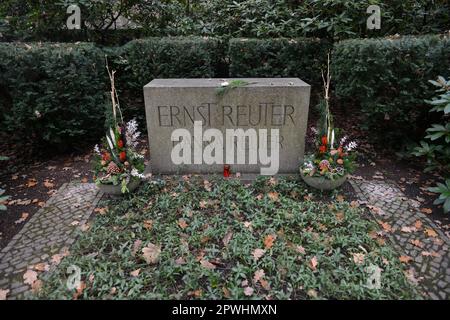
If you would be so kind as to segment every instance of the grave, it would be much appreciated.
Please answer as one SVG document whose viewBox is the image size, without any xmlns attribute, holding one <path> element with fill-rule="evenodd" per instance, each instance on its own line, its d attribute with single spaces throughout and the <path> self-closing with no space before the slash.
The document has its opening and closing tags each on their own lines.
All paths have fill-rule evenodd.
<svg viewBox="0 0 450 320">
<path fill-rule="evenodd" d="M 297 78 L 250 78 L 242 79 L 155 79 L 144 87 L 145 104 L 150 150 L 150 166 L 149 171 L 155 174 L 222 173 L 225 164 L 230 166 L 232 172 L 263 174 L 267 175 L 297 173 L 299 164 L 303 159 L 310 95 L 310 85 Z"/>
</svg>

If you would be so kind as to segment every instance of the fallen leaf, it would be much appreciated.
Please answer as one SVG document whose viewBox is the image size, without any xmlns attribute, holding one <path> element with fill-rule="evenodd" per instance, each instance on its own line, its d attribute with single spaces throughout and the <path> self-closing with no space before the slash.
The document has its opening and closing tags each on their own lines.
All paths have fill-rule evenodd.
<svg viewBox="0 0 450 320">
<path fill-rule="evenodd" d="M 225 236 L 222 241 L 225 247 L 226 247 L 229 245 L 229 241 L 230 242 L 233 235 L 233 232 L 231 231 L 229 231 Z"/>
<path fill-rule="evenodd" d="M 21 218 L 15 221 L 15 224 L 19 224 L 25 222 L 29 215 L 29 213 L 24 212 L 21 214 Z"/>
<path fill-rule="evenodd" d="M 41 201 L 40 203 L 39 201 L 37 205 L 40 207 L 44 207 L 45 206 L 45 202 Z"/>
<path fill-rule="evenodd" d="M 29 269 L 29 270 L 26 271 L 23 276 L 24 282 L 26 284 L 33 285 L 33 284 L 37 279 L 37 272 Z"/>
<path fill-rule="evenodd" d="M 35 280 L 31 286 L 31 289 L 34 294 L 38 293 L 41 289 L 43 285 L 43 282 L 40 280 L 36 280 L 36 282 Z"/>
<path fill-rule="evenodd" d="M 86 224 L 82 224 L 79 228 L 82 232 L 85 232 L 89 230 L 90 226 L 91 225 L 84 223 Z"/>
<path fill-rule="evenodd" d="M 8 289 L 5 290 L 1 289 L 0 290 L 0 301 L 6 300 L 7 298 L 8 293 L 9 295 L 10 290 Z"/>
<path fill-rule="evenodd" d="M 422 208 L 420 211 L 423 213 L 427 214 L 431 214 L 432 213 L 432 209 L 428 208 Z"/>
<path fill-rule="evenodd" d="M 380 221 L 379 223 L 385 232 L 392 232 L 392 228 L 390 224 L 386 222 Z"/>
<path fill-rule="evenodd" d="M 223 287 L 222 290 L 223 294 L 225 298 L 230 298 L 231 296 L 229 289 L 225 287 Z"/>
<path fill-rule="evenodd" d="M 49 269 L 49 265 L 45 263 L 39 263 L 35 265 L 34 265 L 33 269 L 37 271 L 44 272 L 44 271 L 48 271 Z"/>
<path fill-rule="evenodd" d="M 179 258 L 175 260 L 175 263 L 178 265 L 182 265 L 186 264 L 186 262 L 184 258 L 183 257 L 179 257 Z"/>
<path fill-rule="evenodd" d="M 94 212 L 99 213 L 97 214 L 102 215 L 106 214 L 108 209 L 107 208 L 107 207 L 100 208 L 98 207 L 94 209 Z"/>
<path fill-rule="evenodd" d="M 139 240 L 139 239 L 135 241 L 133 245 L 132 252 L 131 250 L 132 256 L 135 256 L 142 244 L 142 240 Z"/>
<path fill-rule="evenodd" d="M 264 278 L 265 274 L 264 270 L 263 269 L 259 269 L 261 270 L 257 270 L 254 274 L 254 278 L 253 279 L 255 283 L 259 281 L 263 278 Z"/>
<path fill-rule="evenodd" d="M 133 277 L 138 277 L 140 273 L 141 269 L 140 268 L 135 270 L 131 272 L 130 271 L 130 275 Z"/>
<path fill-rule="evenodd" d="M 338 195 L 337 194 L 336 199 L 338 202 L 343 202 L 345 199 L 343 195 Z"/>
<path fill-rule="evenodd" d="M 81 296 L 83 292 L 86 287 L 86 285 L 84 281 L 80 281 L 79 285 L 76 289 L 76 291 L 73 296 L 73 299 L 76 300 L 77 300 L 79 296 Z"/>
<path fill-rule="evenodd" d="M 400 262 L 401 262 L 406 264 L 413 260 L 410 256 L 407 256 L 403 255 L 399 257 Z"/>
<path fill-rule="evenodd" d="M 423 244 L 420 240 L 416 239 L 414 240 L 410 240 L 410 244 L 411 243 L 416 246 L 420 248 L 424 247 L 423 246 Z"/>
<path fill-rule="evenodd" d="M 414 222 L 414 227 L 418 230 L 420 230 L 422 227 L 422 222 L 420 220 L 416 220 L 415 224 Z"/>
<path fill-rule="evenodd" d="M 151 230 L 153 226 L 153 220 L 145 220 L 143 223 L 144 228 L 148 230 Z"/>
<path fill-rule="evenodd" d="M 159 245 L 155 245 L 151 243 L 150 242 L 147 246 L 142 249 L 143 257 L 145 261 L 149 264 L 155 264 L 159 262 L 160 255 L 161 251 L 161 247 Z"/>
<path fill-rule="evenodd" d="M 263 279 L 260 279 L 259 281 L 261 285 L 265 290 L 269 291 L 271 289 L 269 284 L 267 280 Z"/>
<path fill-rule="evenodd" d="M 76 220 L 75 220 L 69 224 L 72 226 L 76 226 L 80 224 L 80 222 Z"/>
<path fill-rule="evenodd" d="M 297 252 L 303 255 L 306 254 L 305 248 L 303 246 L 299 245 L 298 244 L 295 248 L 296 252 Z"/>
<path fill-rule="evenodd" d="M 428 237 L 431 237 L 436 238 L 438 235 L 436 231 L 430 228 L 426 228 L 424 232 L 425 232 Z"/>
<path fill-rule="evenodd" d="M 370 205 L 366 205 L 372 213 L 382 216 L 386 215 L 385 214 L 385 213 L 381 208 L 374 206 Z"/>
<path fill-rule="evenodd" d="M 216 265 L 215 265 L 210 262 L 206 260 L 202 259 L 201 261 L 200 259 L 200 264 L 205 268 L 212 270 L 216 268 Z"/>
<path fill-rule="evenodd" d="M 254 289 L 250 287 L 245 287 L 244 290 L 244 295 L 247 296 L 252 296 L 254 292 Z"/>
<path fill-rule="evenodd" d="M 83 183 L 87 183 L 88 182 L 88 178 L 86 177 L 85 177 L 81 179 L 82 184 Z"/>
<path fill-rule="evenodd" d="M 262 249 L 258 249 L 260 248 L 256 249 L 255 249 L 252 254 L 255 260 L 256 261 L 260 259 L 265 253 L 266 251 Z"/>
<path fill-rule="evenodd" d="M 359 202 L 354 200 L 355 201 L 351 201 L 350 206 L 350 207 L 355 208 L 359 207 L 360 205 L 360 203 Z"/>
<path fill-rule="evenodd" d="M 268 195 L 269 199 L 270 199 L 275 202 L 279 200 L 279 194 L 276 192 L 269 192 Z"/>
<path fill-rule="evenodd" d="M 178 221 L 178 224 L 180 228 L 185 229 L 188 225 L 184 219 L 182 218 L 181 217 Z"/>
<path fill-rule="evenodd" d="M 315 255 L 309 262 L 309 266 L 314 272 L 317 268 L 318 262 L 317 259 L 317 258 Z"/>
<path fill-rule="evenodd" d="M 266 249 L 270 249 L 273 245 L 276 238 L 276 235 L 268 234 L 270 235 L 267 235 L 264 239 L 264 245 Z"/>
<path fill-rule="evenodd" d="M 344 212 L 341 211 L 336 213 L 336 218 L 338 222 L 342 222 L 344 219 Z"/>
<path fill-rule="evenodd" d="M 415 229 L 411 227 L 405 226 L 404 225 L 401 229 L 401 231 L 406 233 L 410 233 L 414 231 L 415 231 Z"/>
<path fill-rule="evenodd" d="M 317 291 L 313 289 L 309 289 L 307 292 L 308 296 L 312 297 L 313 298 L 317 298 L 318 296 L 318 295 Z"/>
<path fill-rule="evenodd" d="M 434 251 L 430 252 L 426 251 L 422 251 L 424 252 L 421 252 L 422 256 L 427 256 L 438 257 L 442 256 L 440 254 Z"/>
<path fill-rule="evenodd" d="M 365 255 L 362 253 L 353 253 L 352 255 L 353 257 L 353 261 L 356 263 L 354 264 L 360 265 L 364 263 Z"/>
<path fill-rule="evenodd" d="M 404 271 L 404 273 L 408 281 L 414 285 L 418 285 L 419 281 L 423 278 L 416 278 L 416 276 L 415 272 L 413 268 L 408 269 L 410 270 Z"/>
<path fill-rule="evenodd" d="M 37 185 L 37 180 L 33 178 L 31 179 L 29 179 L 26 185 L 27 185 L 28 188 L 33 187 Z"/>
</svg>

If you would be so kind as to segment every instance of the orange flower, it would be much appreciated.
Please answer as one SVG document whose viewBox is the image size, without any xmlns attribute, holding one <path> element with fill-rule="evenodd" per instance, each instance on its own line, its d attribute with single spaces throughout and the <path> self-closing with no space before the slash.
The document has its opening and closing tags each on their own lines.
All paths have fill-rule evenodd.
<svg viewBox="0 0 450 320">
<path fill-rule="evenodd" d="M 126 160 L 126 152 L 122 151 L 123 152 L 120 152 L 119 158 L 120 156 L 120 161 L 123 162 Z"/>
<path fill-rule="evenodd" d="M 325 153 L 327 149 L 328 148 L 324 145 L 323 145 L 319 147 L 319 152 L 321 153 Z"/>
<path fill-rule="evenodd" d="M 323 136 L 321 139 L 322 144 L 326 146 L 328 141 L 327 140 L 327 136 Z"/>
<path fill-rule="evenodd" d="M 102 158 L 104 161 L 108 161 L 111 160 L 111 155 L 107 152 L 105 152 L 102 157 Z"/>
</svg>

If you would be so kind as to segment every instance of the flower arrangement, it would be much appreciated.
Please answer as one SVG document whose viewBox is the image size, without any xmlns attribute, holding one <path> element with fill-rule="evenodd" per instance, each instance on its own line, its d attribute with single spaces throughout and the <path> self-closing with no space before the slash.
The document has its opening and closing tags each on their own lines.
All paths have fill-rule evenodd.
<svg viewBox="0 0 450 320">
<path fill-rule="evenodd" d="M 323 177 L 331 180 L 335 180 L 343 177 L 354 171 L 354 165 L 355 153 L 353 152 L 357 146 L 356 142 L 350 141 L 347 136 L 343 136 L 339 141 L 338 137 L 340 130 L 333 127 L 333 118 L 329 106 L 329 90 L 331 78 L 329 71 L 330 59 L 328 55 L 328 69 L 327 76 L 322 75 L 324 81 L 325 97 L 320 102 L 318 106 L 321 115 L 319 120 L 318 129 L 313 128 L 316 138 L 316 153 L 305 157 L 305 161 L 300 168 L 301 173 L 305 176 L 316 177 Z"/>
<path fill-rule="evenodd" d="M 138 181 L 144 178 L 143 172 L 145 168 L 144 161 L 144 157 L 136 151 L 138 140 L 140 134 L 136 121 L 132 120 L 126 123 L 124 122 L 120 108 L 117 91 L 115 90 L 114 77 L 115 71 L 110 72 L 109 68 L 107 63 L 107 68 L 111 83 L 111 95 L 113 116 L 112 125 L 106 135 L 101 144 L 94 147 L 94 180 L 97 185 L 108 185 L 121 186 L 121 192 L 125 193 L 129 192 L 128 186 L 131 181 Z"/>
</svg>

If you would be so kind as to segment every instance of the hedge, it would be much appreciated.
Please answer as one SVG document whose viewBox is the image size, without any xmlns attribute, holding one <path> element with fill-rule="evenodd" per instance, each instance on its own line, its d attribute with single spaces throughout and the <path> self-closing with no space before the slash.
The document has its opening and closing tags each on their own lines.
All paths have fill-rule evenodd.
<svg viewBox="0 0 450 320">
<path fill-rule="evenodd" d="M 103 129 L 105 104 L 105 79 L 104 58 L 101 50 L 90 44 L 83 43 L 75 44 L 58 44 L 38 43 L 30 44 L 0 43 L 0 119 L 3 130 L 9 133 L 20 142 L 32 142 L 36 146 L 72 147 L 86 144 L 99 136 Z"/>
<path fill-rule="evenodd" d="M 124 113 L 129 117 L 136 117 L 144 126 L 145 110 L 143 96 L 143 86 L 155 78 L 207 78 L 224 76 L 224 54 L 225 50 L 222 42 L 217 39 L 211 38 L 190 37 L 182 38 L 174 37 L 172 38 L 152 38 L 133 40 L 117 50 L 116 55 L 113 59 L 118 78 L 117 87 L 124 101 L 123 105 Z"/>
<path fill-rule="evenodd" d="M 370 130 L 373 137 L 384 142 L 392 143 L 407 142 L 406 140 L 418 140 L 431 121 L 429 107 L 424 100 L 433 96 L 434 88 L 428 81 L 434 79 L 439 75 L 446 77 L 450 76 L 450 37 L 436 36 L 411 37 L 409 36 L 396 39 L 357 39 L 343 41 L 335 44 L 332 61 L 333 75 L 337 95 L 342 98 L 344 103 L 358 102 L 365 117 L 362 126 Z"/>
<path fill-rule="evenodd" d="M 330 42 L 322 40 L 310 38 L 284 39 L 252 39 L 238 38 L 236 39 L 231 39 L 229 45 L 230 73 L 230 77 L 298 77 L 320 90 L 322 85 L 321 74 L 321 70 L 326 67 L 326 60 L 327 52 L 333 47 Z"/>
</svg>

